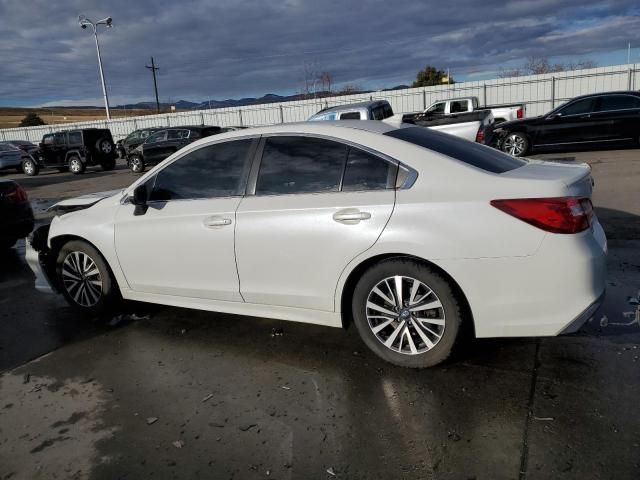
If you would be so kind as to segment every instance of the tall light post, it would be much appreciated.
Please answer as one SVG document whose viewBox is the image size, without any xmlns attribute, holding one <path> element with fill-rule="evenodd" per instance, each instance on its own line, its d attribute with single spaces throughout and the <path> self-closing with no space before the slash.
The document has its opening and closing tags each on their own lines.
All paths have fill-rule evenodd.
<svg viewBox="0 0 640 480">
<path fill-rule="evenodd" d="M 107 17 L 95 23 L 83 15 L 81 15 L 77 18 L 82 29 L 86 29 L 90 25 L 93 29 L 96 46 L 98 59 L 100 75 L 106 112 L 107 119 L 111 119 L 110 114 L 107 90 L 106 88 L 98 39 L 97 30 L 98 25 L 104 25 L 108 28 L 112 28 L 112 17 Z"/>
</svg>

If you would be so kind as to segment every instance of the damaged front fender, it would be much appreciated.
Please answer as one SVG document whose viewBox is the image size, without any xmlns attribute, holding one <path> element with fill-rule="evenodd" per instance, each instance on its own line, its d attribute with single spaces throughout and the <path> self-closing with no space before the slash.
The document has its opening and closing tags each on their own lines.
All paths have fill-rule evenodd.
<svg viewBox="0 0 640 480">
<path fill-rule="evenodd" d="M 25 249 L 25 258 L 29 266 L 36 276 L 35 283 L 35 288 L 40 291 L 48 293 L 58 293 L 59 291 L 56 280 L 55 269 L 55 260 L 54 255 L 48 247 L 48 238 L 50 223 L 37 228 L 31 233 L 27 239 Z"/>
</svg>

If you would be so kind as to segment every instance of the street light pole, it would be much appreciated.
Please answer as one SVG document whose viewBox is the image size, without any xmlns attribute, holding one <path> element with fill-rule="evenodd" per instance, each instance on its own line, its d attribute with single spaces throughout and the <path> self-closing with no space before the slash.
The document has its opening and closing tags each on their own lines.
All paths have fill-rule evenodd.
<svg viewBox="0 0 640 480">
<path fill-rule="evenodd" d="M 88 25 L 92 26 L 94 35 L 98 59 L 99 69 L 104 100 L 107 119 L 111 119 L 109 106 L 108 95 L 106 87 L 102 63 L 97 32 L 97 26 L 103 24 L 110 28 L 112 27 L 112 18 L 108 17 L 95 23 L 84 16 L 79 16 L 79 21 L 81 28 L 86 29 Z"/>
</svg>

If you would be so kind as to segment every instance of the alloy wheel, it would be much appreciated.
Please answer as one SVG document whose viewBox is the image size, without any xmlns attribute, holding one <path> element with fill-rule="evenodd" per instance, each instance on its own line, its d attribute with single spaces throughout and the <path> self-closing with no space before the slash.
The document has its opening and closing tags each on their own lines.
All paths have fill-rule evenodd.
<svg viewBox="0 0 640 480">
<path fill-rule="evenodd" d="M 443 306 L 437 295 L 424 283 L 414 278 L 405 276 L 394 276 L 383 279 L 372 288 L 367 298 L 366 309 L 366 315 L 369 326 L 377 339 L 388 348 L 398 353 L 410 355 L 416 355 L 424 353 L 432 349 L 442 338 L 445 328 L 445 314 Z"/>
<path fill-rule="evenodd" d="M 25 161 L 23 165 L 24 173 L 28 175 L 32 175 L 34 171 L 34 166 L 32 162 L 30 161 Z"/>
<path fill-rule="evenodd" d="M 101 144 L 101 148 L 104 153 L 110 153 L 112 149 L 111 144 L 111 143 L 107 141 L 103 141 Z"/>
<path fill-rule="evenodd" d="M 141 171 L 142 169 L 142 163 L 139 157 L 133 157 L 130 161 L 131 166 L 131 170 L 136 173 Z"/>
<path fill-rule="evenodd" d="M 99 301 L 102 295 L 102 279 L 98 268 L 95 263 L 86 253 L 76 251 L 68 254 L 63 261 L 61 273 L 64 287 L 71 298 L 79 305 L 86 307 L 92 307 Z"/>
<path fill-rule="evenodd" d="M 81 167 L 81 162 L 80 160 L 76 158 L 72 158 L 70 161 L 70 169 L 72 173 L 77 173 L 81 171 L 82 165 Z"/>
<path fill-rule="evenodd" d="M 503 141 L 503 151 L 512 155 L 516 156 L 520 155 L 524 153 L 526 147 L 526 143 L 524 138 L 519 135 L 515 134 L 511 134 Z"/>
</svg>

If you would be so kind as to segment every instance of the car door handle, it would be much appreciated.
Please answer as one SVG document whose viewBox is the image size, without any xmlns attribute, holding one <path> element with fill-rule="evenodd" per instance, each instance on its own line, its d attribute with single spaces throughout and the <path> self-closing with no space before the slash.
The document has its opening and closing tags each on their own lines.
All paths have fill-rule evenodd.
<svg viewBox="0 0 640 480">
<path fill-rule="evenodd" d="M 341 210 L 333 214 L 333 219 L 338 222 L 342 223 L 353 224 L 358 223 L 362 220 L 367 220 L 371 218 L 371 214 L 368 212 L 363 212 L 357 209 L 353 208 Z"/>
<path fill-rule="evenodd" d="M 214 216 L 215 217 L 210 217 L 204 220 L 204 225 L 211 228 L 218 227 L 226 226 L 231 224 L 233 221 L 229 218 L 218 217 Z"/>
<path fill-rule="evenodd" d="M 579 118 L 584 119 L 591 118 L 591 115 L 590 114 L 586 114 L 584 115 L 583 115 Z"/>
</svg>

